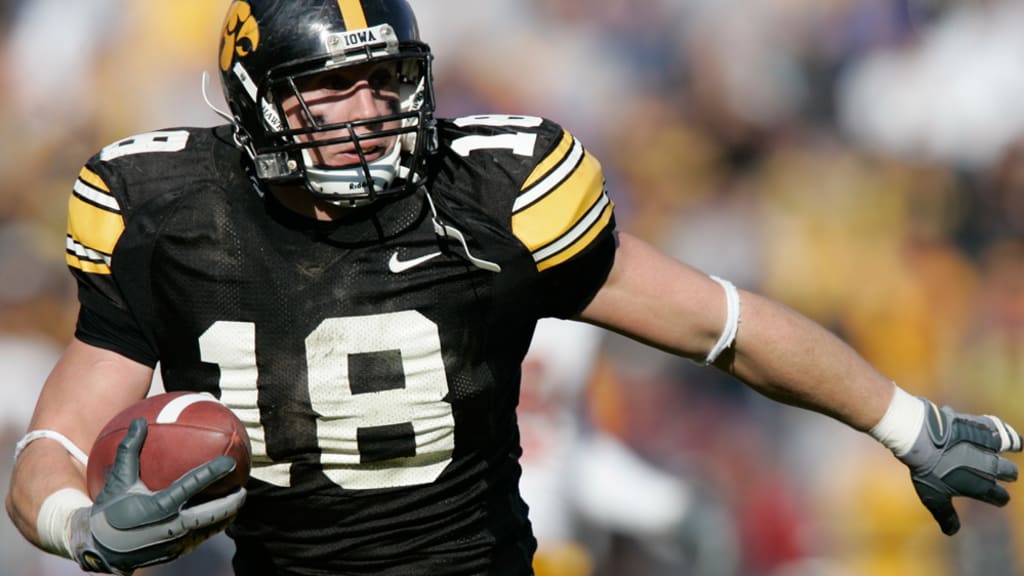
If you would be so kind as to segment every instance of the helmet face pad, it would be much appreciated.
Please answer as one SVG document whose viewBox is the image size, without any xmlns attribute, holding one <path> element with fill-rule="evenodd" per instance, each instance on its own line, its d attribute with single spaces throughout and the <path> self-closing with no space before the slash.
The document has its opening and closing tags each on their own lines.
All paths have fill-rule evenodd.
<svg viewBox="0 0 1024 576">
<path fill-rule="evenodd" d="M 341 204 L 365 203 L 385 194 L 402 192 L 418 185 L 423 179 L 425 158 L 433 149 L 435 127 L 430 47 L 420 41 L 414 15 L 405 0 L 364 0 L 358 3 L 366 28 L 349 29 L 338 3 L 331 0 L 292 0 L 285 2 L 254 0 L 234 3 L 228 13 L 221 50 L 222 84 L 236 125 L 236 140 L 253 162 L 256 177 L 268 183 L 304 184 L 313 195 Z M 395 102 L 374 119 L 360 115 L 353 121 L 318 117 L 316 104 L 303 97 L 322 83 L 339 102 L 347 97 L 345 82 L 366 83 L 380 102 L 389 99 L 391 86 L 397 88 Z M 311 165 L 318 149 L 349 145 L 360 161 L 343 166 Z M 375 147 L 383 140 L 394 139 L 394 149 L 385 155 L 391 167 L 366 156 L 378 156 Z M 243 40 L 231 35 L 235 30 L 248 34 Z M 293 125 L 289 125 L 287 112 L 292 114 Z M 228 48 L 237 44 L 234 54 Z"/>
</svg>

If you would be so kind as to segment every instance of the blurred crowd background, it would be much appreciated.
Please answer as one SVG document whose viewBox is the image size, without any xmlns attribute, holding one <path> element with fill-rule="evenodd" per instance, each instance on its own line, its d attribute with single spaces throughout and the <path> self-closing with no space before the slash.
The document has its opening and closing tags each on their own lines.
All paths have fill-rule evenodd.
<svg viewBox="0 0 1024 576">
<path fill-rule="evenodd" d="M 907 390 L 976 413 L 996 412 L 1021 430 L 1024 421 L 1024 291 L 1024 1 L 1000 0 L 413 0 L 423 36 L 433 47 L 441 115 L 507 113 L 551 116 L 577 135 L 602 160 L 621 226 L 701 269 L 773 297 L 833 329 Z M 769 402 L 716 372 L 603 333 L 596 342 L 563 340 L 564 354 L 588 359 L 584 382 L 560 405 L 579 434 L 608 436 L 631 450 L 631 457 L 671 478 L 681 494 L 678 523 L 654 536 L 638 525 L 604 523 L 599 514 L 567 511 L 578 555 L 545 555 L 539 573 L 631 575 L 1024 575 L 1024 493 L 1002 511 L 961 502 L 964 528 L 956 538 L 944 537 L 915 496 L 905 468 L 868 437 L 822 417 Z M 4 373 L 0 448 L 8 455 L 24 429 L 45 375 L 72 333 L 78 303 L 63 257 L 67 198 L 81 164 L 107 142 L 163 127 L 219 123 L 201 97 L 201 72 L 214 72 L 225 0 L 2 0 L 0 12 L 0 365 Z M 0 522 L 0 574 L 14 576 L 77 574 L 72 563 L 46 558 L 23 543 L 4 514 Z M 230 545 L 216 539 L 191 557 L 149 574 L 225 574 Z M 0 487 L 6 492 L 11 457 L 0 457 Z M 581 487 L 601 474 L 567 472 Z M 209 91 L 221 107 L 219 80 L 214 74 Z"/>
</svg>

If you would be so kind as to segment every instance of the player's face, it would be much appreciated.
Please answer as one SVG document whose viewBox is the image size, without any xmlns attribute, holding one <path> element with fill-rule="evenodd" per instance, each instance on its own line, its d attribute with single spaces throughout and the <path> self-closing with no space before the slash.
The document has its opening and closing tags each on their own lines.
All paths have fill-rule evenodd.
<svg viewBox="0 0 1024 576">
<path fill-rule="evenodd" d="M 300 79 L 296 83 L 308 110 L 308 115 L 296 96 L 284 98 L 282 105 L 290 127 L 294 129 L 309 128 L 315 124 L 322 126 L 376 118 L 398 113 L 400 100 L 398 71 L 395 63 L 369 63 L 326 72 Z M 360 136 L 359 145 L 368 163 L 382 156 L 397 143 L 397 136 L 374 138 L 372 133 L 399 128 L 400 121 L 370 123 L 356 128 L 356 133 Z M 311 149 L 315 164 L 327 167 L 342 167 L 360 163 L 356 142 L 342 142 Z M 340 129 L 299 137 L 306 142 L 348 137 L 348 130 Z"/>
</svg>

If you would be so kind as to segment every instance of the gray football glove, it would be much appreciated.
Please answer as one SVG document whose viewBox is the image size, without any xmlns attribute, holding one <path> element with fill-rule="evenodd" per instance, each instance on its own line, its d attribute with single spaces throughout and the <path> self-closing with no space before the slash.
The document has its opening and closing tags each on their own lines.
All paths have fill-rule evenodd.
<svg viewBox="0 0 1024 576">
<path fill-rule="evenodd" d="M 222 497 L 185 508 L 185 502 L 236 468 L 235 460 L 228 456 L 222 456 L 192 470 L 160 492 L 151 492 L 139 478 L 139 454 L 147 433 L 146 420 L 135 419 L 118 447 L 115 461 L 93 506 L 76 511 L 71 520 L 71 547 L 75 558 L 85 571 L 129 575 L 137 568 L 172 560 L 192 549 L 206 539 L 222 530 L 232 521 L 244 502 L 246 493 L 244 488 Z"/>
<path fill-rule="evenodd" d="M 1013 428 L 995 416 L 977 416 L 958 413 L 948 406 L 939 409 L 929 401 L 922 399 L 925 404 L 925 421 L 912 449 L 898 459 L 910 467 L 912 480 L 918 496 L 931 513 L 945 534 L 953 535 L 960 529 L 960 522 L 952 503 L 953 496 L 966 496 L 997 506 L 1004 506 L 1010 499 L 1009 493 L 998 481 L 1016 481 L 1018 474 L 1017 466 L 997 453 L 1005 451 L 1021 451 L 1022 445 L 1021 437 Z"/>
</svg>

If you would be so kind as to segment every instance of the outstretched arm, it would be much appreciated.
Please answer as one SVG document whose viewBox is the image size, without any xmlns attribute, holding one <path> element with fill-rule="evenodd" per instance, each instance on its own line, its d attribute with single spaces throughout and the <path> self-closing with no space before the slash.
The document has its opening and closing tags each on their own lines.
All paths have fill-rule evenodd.
<svg viewBox="0 0 1024 576">
<path fill-rule="evenodd" d="M 840 339 L 816 323 L 788 308 L 750 292 L 740 291 L 741 319 L 734 346 L 714 363 L 768 397 L 829 415 L 859 430 L 867 431 L 882 418 L 893 395 L 894 385 Z M 670 352 L 699 361 L 714 347 L 726 322 L 726 302 L 722 286 L 704 274 L 659 252 L 648 244 L 628 234 L 621 233 L 615 264 L 606 283 L 582 314 L 581 318 Z"/>
<path fill-rule="evenodd" d="M 999 506 L 1007 504 L 1010 495 L 998 482 L 1017 480 L 1017 466 L 997 454 L 1004 451 L 1020 451 L 1023 443 L 1015 430 L 997 417 L 961 414 L 946 406 L 941 411 L 929 401 L 909 395 L 877 371 L 852 348 L 818 324 L 773 301 L 745 291 L 739 293 L 740 324 L 727 352 L 717 357 L 714 364 L 770 398 L 825 414 L 877 438 L 909 467 L 916 492 L 946 534 L 956 533 L 961 525 L 951 502 L 954 496 L 967 496 Z M 627 234 L 620 234 L 620 244 L 609 279 L 579 317 L 667 351 L 701 361 L 717 345 L 729 318 L 726 291 L 720 283 L 698 271 L 659 253 L 651 246 Z"/>
</svg>

